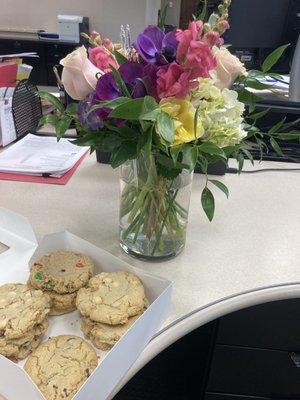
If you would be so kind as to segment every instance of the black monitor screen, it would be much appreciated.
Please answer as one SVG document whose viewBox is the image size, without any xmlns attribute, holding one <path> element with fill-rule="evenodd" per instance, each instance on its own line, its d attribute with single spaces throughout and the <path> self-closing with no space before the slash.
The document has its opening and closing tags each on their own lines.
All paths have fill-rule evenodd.
<svg viewBox="0 0 300 400">
<path fill-rule="evenodd" d="M 284 43 L 286 30 L 287 19 L 291 4 L 294 0 L 233 0 L 229 14 L 229 20 L 231 28 L 226 34 L 224 38 L 226 43 L 230 44 L 234 47 L 253 48 L 274 48 Z"/>
</svg>

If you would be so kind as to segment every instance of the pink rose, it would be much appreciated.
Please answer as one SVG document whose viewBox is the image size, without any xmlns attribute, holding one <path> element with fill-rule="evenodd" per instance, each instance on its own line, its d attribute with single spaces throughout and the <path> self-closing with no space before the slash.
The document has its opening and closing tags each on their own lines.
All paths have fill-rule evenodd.
<svg viewBox="0 0 300 400">
<path fill-rule="evenodd" d="M 192 40 L 199 40 L 202 33 L 203 27 L 203 22 L 201 21 L 193 21 L 189 23 L 189 25 L 188 29 L 183 31 L 183 30 L 178 29 L 176 34 L 176 38 L 179 43 L 177 53 L 177 59 L 179 62 L 184 58 Z"/>
<path fill-rule="evenodd" d="M 182 65 L 186 68 L 191 70 L 191 79 L 201 78 L 206 78 L 210 77 L 209 71 L 217 67 L 216 61 L 208 44 L 201 41 L 192 40 L 188 49 L 185 60 Z"/>
<path fill-rule="evenodd" d="M 224 38 L 223 40 L 220 36 L 220 33 L 216 31 L 209 31 L 204 35 L 203 40 L 206 43 L 211 47 L 216 46 L 220 46 L 224 44 Z"/>
<path fill-rule="evenodd" d="M 105 73 L 111 71 L 111 66 L 118 70 L 119 66 L 115 58 L 105 47 L 101 46 L 98 46 L 93 48 L 89 48 L 88 53 L 89 51 L 89 58 L 90 60 L 94 65 Z"/>
<path fill-rule="evenodd" d="M 83 100 L 95 89 L 98 80 L 96 75 L 102 72 L 90 62 L 87 56 L 86 48 L 82 46 L 71 53 L 61 60 L 60 64 L 64 66 L 62 74 L 62 82 L 65 89 L 72 99 L 77 100 Z"/>
<path fill-rule="evenodd" d="M 185 98 L 190 90 L 196 88 L 199 84 L 196 82 L 191 82 L 191 71 L 186 70 L 175 62 L 173 62 L 166 68 L 161 68 L 157 73 L 157 91 L 159 99 L 167 98 L 168 97 Z"/>
<path fill-rule="evenodd" d="M 103 46 L 108 50 L 111 52 L 115 51 L 114 50 L 114 46 L 112 42 L 109 38 L 104 38 L 102 41 Z"/>
</svg>

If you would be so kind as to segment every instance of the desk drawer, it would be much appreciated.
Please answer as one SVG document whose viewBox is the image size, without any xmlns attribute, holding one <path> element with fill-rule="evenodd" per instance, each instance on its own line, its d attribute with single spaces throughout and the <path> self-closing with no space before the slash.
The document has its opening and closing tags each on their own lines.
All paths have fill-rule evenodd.
<svg viewBox="0 0 300 400">
<path fill-rule="evenodd" d="M 295 363 L 288 352 L 280 351 L 245 348 L 217 345 L 214 352 L 207 391 L 212 392 L 230 393 L 240 395 L 268 397 L 277 399 L 300 399 L 300 368 L 297 368 Z"/>
<path fill-rule="evenodd" d="M 289 299 L 291 300 L 278 301 L 264 304 L 239 311 L 228 315 L 220 319 L 219 329 L 217 339 L 217 344 L 222 344 L 238 346 L 255 347 L 269 349 L 292 351 L 300 350 L 300 299 Z"/>
</svg>

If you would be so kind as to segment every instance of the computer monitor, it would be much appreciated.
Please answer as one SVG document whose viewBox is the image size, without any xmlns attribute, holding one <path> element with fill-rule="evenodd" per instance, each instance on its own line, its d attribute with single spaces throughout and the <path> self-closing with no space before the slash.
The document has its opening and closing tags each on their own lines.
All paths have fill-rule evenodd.
<svg viewBox="0 0 300 400">
<path fill-rule="evenodd" d="M 272 48 L 277 47 L 284 43 L 286 30 L 286 26 L 290 7 L 292 2 L 291 0 L 233 0 L 229 13 L 230 30 L 226 31 L 225 38 L 226 42 L 231 44 L 234 47 L 257 48 Z"/>
<path fill-rule="evenodd" d="M 225 43 L 232 45 L 232 50 L 245 63 L 248 68 L 260 68 L 263 61 L 270 52 L 281 45 L 291 43 L 291 47 L 286 53 L 280 63 L 275 66 L 274 71 L 287 74 L 290 70 L 290 66 L 298 36 L 300 32 L 299 23 L 300 19 L 296 16 L 300 13 L 300 0 L 233 0 L 229 12 L 230 29 L 224 34 Z"/>
</svg>

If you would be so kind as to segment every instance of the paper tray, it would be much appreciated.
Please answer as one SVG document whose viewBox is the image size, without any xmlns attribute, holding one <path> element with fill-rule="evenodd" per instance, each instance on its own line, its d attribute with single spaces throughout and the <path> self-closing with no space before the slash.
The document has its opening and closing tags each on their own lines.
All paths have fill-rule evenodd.
<svg viewBox="0 0 300 400">
<path fill-rule="evenodd" d="M 96 350 L 100 357 L 99 365 L 75 396 L 73 400 L 105 400 L 126 372 L 134 362 L 147 344 L 163 323 L 169 310 L 171 294 L 171 282 L 133 267 L 103 250 L 68 232 L 61 232 L 47 235 L 38 246 L 30 224 L 25 218 L 8 210 L 0 208 L 0 242 L 10 248 L 0 255 L 0 284 L 15 282 L 27 282 L 29 272 L 28 264 L 40 257 L 44 253 L 62 250 L 72 250 L 84 253 L 92 257 L 94 261 L 96 274 L 102 271 L 109 271 L 126 270 L 135 274 L 140 278 L 144 285 L 150 306 L 113 348 L 107 352 Z M 16 364 L 0 355 L 0 394 L 8 400 L 39 400 L 45 399 L 22 368 L 23 362 Z M 76 311 L 72 313 L 57 317 L 49 317 L 50 325 L 45 335 L 45 339 L 62 334 L 73 334 L 83 337 L 80 327 L 80 313 Z"/>
</svg>

